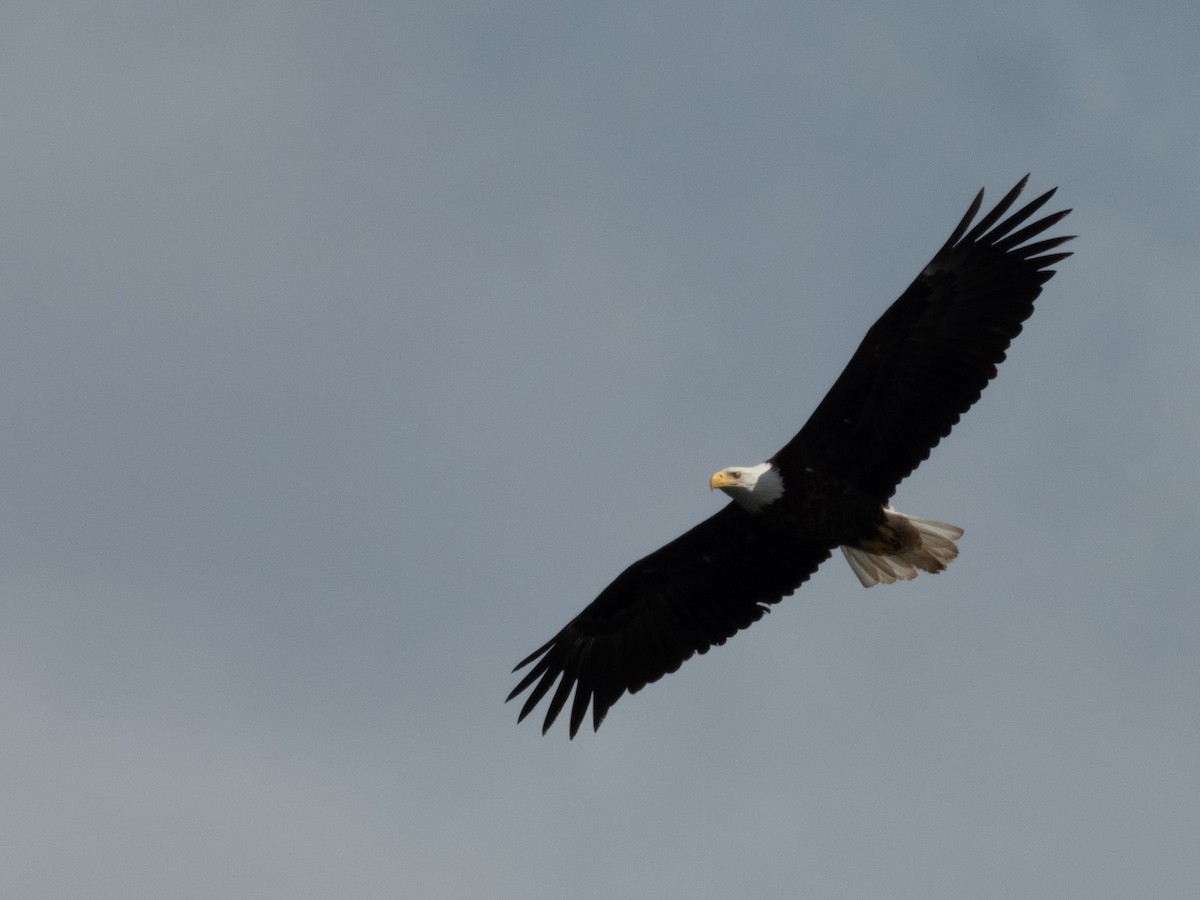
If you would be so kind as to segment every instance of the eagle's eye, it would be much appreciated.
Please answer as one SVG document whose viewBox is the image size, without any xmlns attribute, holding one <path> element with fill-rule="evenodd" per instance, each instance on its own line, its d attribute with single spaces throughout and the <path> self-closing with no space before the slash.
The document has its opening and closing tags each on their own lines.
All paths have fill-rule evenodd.
<svg viewBox="0 0 1200 900">
<path fill-rule="evenodd" d="M 739 471 L 734 471 L 729 474 L 735 479 L 740 479 L 742 473 Z"/>
</svg>

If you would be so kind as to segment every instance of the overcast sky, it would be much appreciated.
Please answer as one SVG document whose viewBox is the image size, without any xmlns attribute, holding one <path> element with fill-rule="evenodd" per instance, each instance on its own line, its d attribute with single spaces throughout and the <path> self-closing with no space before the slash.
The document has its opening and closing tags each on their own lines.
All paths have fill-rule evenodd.
<svg viewBox="0 0 1200 900">
<path fill-rule="evenodd" d="M 221 0 L 200 4 L 10 2 L 0 37 L 0 623 L 0 895 L 16 898 L 966 898 L 1185 898 L 1200 884 L 1200 609 L 1196 597 L 1200 350 L 1200 117 L 1196 104 L 1200 19 L 1193 2 L 858 3 L 291 3 Z M 757 626 L 614 708 L 598 734 L 517 725 L 510 668 L 576 614 L 622 568 L 720 507 L 706 480 L 715 468 L 764 460 L 797 431 L 871 324 L 939 247 L 981 186 L 993 200 L 1029 171 L 1031 194 L 1059 185 L 1052 208 L 1075 207 L 1062 230 L 1080 235 L 983 401 L 896 495 L 898 508 L 965 527 L 960 557 L 944 575 L 865 591 L 839 556 Z"/>
</svg>

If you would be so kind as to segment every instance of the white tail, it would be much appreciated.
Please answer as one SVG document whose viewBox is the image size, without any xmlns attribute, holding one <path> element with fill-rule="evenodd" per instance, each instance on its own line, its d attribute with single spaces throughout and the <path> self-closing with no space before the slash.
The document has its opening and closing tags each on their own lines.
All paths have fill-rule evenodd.
<svg viewBox="0 0 1200 900">
<path fill-rule="evenodd" d="M 918 575 L 918 570 L 934 573 L 942 571 L 959 554 L 954 541 L 964 535 L 962 529 L 952 525 L 906 515 L 887 507 L 889 522 L 898 533 L 914 532 L 920 540 L 907 542 L 904 547 L 874 552 L 866 549 L 845 546 L 841 548 L 852 569 L 865 588 L 880 583 L 893 583 L 899 579 L 910 580 Z"/>
</svg>

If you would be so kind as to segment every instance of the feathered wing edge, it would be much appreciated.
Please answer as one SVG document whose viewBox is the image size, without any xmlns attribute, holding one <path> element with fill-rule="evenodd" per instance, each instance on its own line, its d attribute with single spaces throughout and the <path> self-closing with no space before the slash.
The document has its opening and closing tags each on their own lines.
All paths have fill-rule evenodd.
<svg viewBox="0 0 1200 900">
<path fill-rule="evenodd" d="M 898 484 L 946 437 L 965 411 L 977 401 L 1033 307 L 1043 285 L 1054 275 L 1053 265 L 1070 256 L 1070 252 L 1050 252 L 1075 236 L 1057 236 L 1026 244 L 1070 214 L 1069 208 L 1027 223 L 1057 192 L 1053 187 L 1005 218 L 1029 180 L 1027 174 L 975 223 L 985 195 L 981 189 L 948 238 L 915 280 L 870 328 L 854 355 L 800 431 L 771 459 L 783 469 L 812 466 L 858 478 L 885 502 Z M 1028 311 L 989 322 L 974 337 L 982 342 L 977 349 L 987 354 L 936 351 L 932 357 L 923 341 L 910 346 L 919 355 L 908 357 L 903 348 L 924 315 L 931 290 L 944 283 L 944 270 L 971 256 L 970 281 L 957 283 L 958 291 L 980 290 L 983 297 L 996 297 L 996 280 L 1024 279 L 1024 285 L 1014 284 L 1014 289 L 1027 292 Z M 971 315 L 973 304 L 959 305 L 954 315 Z M 895 441 L 899 432 L 916 440 L 907 445 Z M 913 409 L 904 411 L 918 396 L 921 402 Z M 863 431 L 864 416 L 875 426 Z M 895 393 L 897 385 L 908 385 L 904 393 Z M 977 255 L 989 260 L 981 264 Z"/>
<path fill-rule="evenodd" d="M 519 662 L 513 672 L 529 667 L 507 698 L 508 702 L 529 689 L 517 719 L 522 722 L 546 696 L 550 696 L 541 732 L 546 733 L 570 700 L 569 733 L 573 739 L 591 707 L 593 728 L 597 730 L 611 707 L 627 692 L 631 694 L 673 672 L 694 655 L 703 654 L 759 620 L 773 604 L 794 592 L 831 554 L 833 546 L 819 543 L 796 544 L 774 529 L 757 527 L 751 516 L 731 501 L 724 509 L 626 569 L 550 641 Z"/>
<path fill-rule="evenodd" d="M 633 694 L 666 675 L 674 672 L 693 655 L 706 653 L 711 647 L 723 645 L 729 637 L 761 618 L 771 608 L 763 603 L 752 606 L 743 623 L 705 646 L 687 649 L 661 671 L 650 675 L 644 673 L 636 679 L 636 686 L 627 686 L 622 669 L 623 653 L 605 653 L 606 648 L 597 648 L 598 639 L 569 634 L 570 626 L 515 666 L 513 673 L 533 663 L 531 668 L 505 699 L 510 701 L 532 686 L 532 691 L 525 699 L 518 716 L 518 724 L 531 714 L 540 701 L 555 688 L 546 709 L 541 731 L 543 735 L 549 731 L 574 692 L 569 719 L 569 737 L 575 737 L 591 705 L 593 730 L 598 730 L 609 710 L 625 692 Z M 655 644 L 662 633 L 652 624 L 641 630 L 640 639 L 646 644 Z M 598 652 L 606 655 L 600 671 L 588 671 L 589 657 Z M 658 652 L 656 648 L 644 646 L 643 650 Z"/>
<path fill-rule="evenodd" d="M 693 611 L 692 616 L 705 618 L 707 627 L 716 629 L 715 635 L 697 646 L 671 647 L 674 613 L 661 606 L 640 617 L 636 625 L 614 640 L 611 636 L 586 636 L 572 623 L 514 667 L 513 673 L 533 664 L 505 700 L 510 701 L 532 687 L 518 714 L 518 723 L 528 717 L 543 698 L 550 694 L 541 731 L 546 734 L 560 715 L 574 691 L 569 720 L 569 737 L 575 737 L 591 705 L 593 730 L 598 730 L 609 710 L 626 692 L 633 694 L 673 672 L 694 655 L 703 655 L 712 647 L 724 645 L 730 637 L 757 621 L 770 611 L 770 604 L 791 593 L 793 588 L 776 598 L 739 606 L 736 619 L 724 618 L 720 624 L 703 610 Z"/>
<path fill-rule="evenodd" d="M 935 255 L 934 260 L 950 252 L 962 239 L 964 243 L 978 243 L 1012 206 L 1027 185 L 1030 175 L 1026 173 L 1007 194 L 966 233 L 982 206 L 985 192 L 982 188 L 974 198 L 968 209 L 945 243 Z M 989 235 L 989 243 L 997 244 L 999 240 L 1033 215 L 1053 197 L 1057 191 L 1056 187 L 1048 190 L 1025 205 Z M 1045 230 L 1067 215 L 1071 210 L 1063 210 L 1036 222 L 1031 234 L 1021 236 L 1013 235 L 1003 249 L 1010 249 L 1022 243 L 1027 237 Z M 1068 236 L 1054 239 L 1056 245 L 1070 239 Z M 1026 253 L 1027 258 L 1037 254 Z"/>
<path fill-rule="evenodd" d="M 979 191 L 964 216 L 947 241 L 930 262 L 930 266 L 954 250 L 960 242 L 964 244 L 985 243 L 1006 254 L 1020 247 L 1022 258 L 1033 263 L 1043 276 L 1043 283 L 1053 275 L 1047 268 L 1070 256 L 1070 252 L 1041 255 L 1076 237 L 1072 235 L 1059 236 L 1021 247 L 1029 239 L 1049 229 L 1068 215 L 1073 210 L 1067 209 L 1051 214 L 1019 230 L 1014 231 L 1045 205 L 1057 192 L 1057 187 L 1052 188 L 1032 200 L 1000 224 L 996 224 L 1010 209 L 1027 184 L 1030 175 L 1026 174 L 1007 194 L 963 236 L 981 207 L 984 197 L 984 189 Z"/>
</svg>

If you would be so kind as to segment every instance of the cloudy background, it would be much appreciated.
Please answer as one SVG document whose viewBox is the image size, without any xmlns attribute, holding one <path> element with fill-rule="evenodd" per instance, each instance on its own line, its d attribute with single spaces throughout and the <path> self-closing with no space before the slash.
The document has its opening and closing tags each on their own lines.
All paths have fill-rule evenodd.
<svg viewBox="0 0 1200 900">
<path fill-rule="evenodd" d="M 1195 579 L 1200 325 L 1199 18 L 1193 3 L 842 4 L 278 3 L 8 3 L 0 43 L 0 717 L 0 895 L 25 898 L 1189 897 L 1200 879 L 1200 616 Z M 554 633 L 625 565 L 718 508 L 705 483 L 712 470 L 769 456 L 803 423 L 868 327 L 938 247 L 981 185 L 994 200 L 1028 170 L 1035 192 L 1057 185 L 1076 242 L 984 401 L 896 496 L 900 508 L 965 526 L 962 555 L 946 575 L 866 592 L 838 558 L 752 630 L 614 709 L 598 735 L 515 725 L 510 666 Z"/>
</svg>

